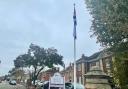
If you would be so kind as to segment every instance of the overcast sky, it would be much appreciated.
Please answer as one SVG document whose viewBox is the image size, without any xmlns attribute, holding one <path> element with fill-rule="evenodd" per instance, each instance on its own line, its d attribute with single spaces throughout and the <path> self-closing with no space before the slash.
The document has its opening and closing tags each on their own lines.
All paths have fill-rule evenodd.
<svg viewBox="0 0 128 89">
<path fill-rule="evenodd" d="M 94 38 L 90 38 L 90 32 L 89 32 L 91 24 L 91 17 L 88 12 L 86 8 L 84 0 L 0 0 L 0 59 L 2 62 L 0 65 L 0 75 L 2 75 L 7 74 L 9 70 L 13 67 L 13 61 L 17 56 L 26 52 L 30 44 L 33 43 L 45 48 L 51 47 L 55 47 L 61 55 L 63 55 L 65 62 L 67 66 L 70 62 L 73 62 L 73 18 L 72 20 L 73 12 L 73 5 L 74 1 L 76 3 L 77 23 L 77 59 L 81 57 L 82 54 L 86 54 L 84 55 L 89 56 L 98 51 L 99 51 L 100 47 L 99 44 L 96 44 L 96 39 Z"/>
</svg>

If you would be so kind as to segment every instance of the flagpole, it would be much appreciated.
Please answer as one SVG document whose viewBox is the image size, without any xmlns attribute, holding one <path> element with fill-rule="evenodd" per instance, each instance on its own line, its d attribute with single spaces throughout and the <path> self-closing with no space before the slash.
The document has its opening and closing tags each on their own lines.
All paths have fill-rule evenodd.
<svg viewBox="0 0 128 89">
<path fill-rule="evenodd" d="M 74 18 L 73 16 L 74 22 L 74 89 L 76 89 L 76 26 L 77 24 L 76 19 L 76 15 L 75 6 L 75 2 L 74 4 Z"/>
<path fill-rule="evenodd" d="M 76 39 L 74 37 L 74 89 L 76 89 Z"/>
</svg>

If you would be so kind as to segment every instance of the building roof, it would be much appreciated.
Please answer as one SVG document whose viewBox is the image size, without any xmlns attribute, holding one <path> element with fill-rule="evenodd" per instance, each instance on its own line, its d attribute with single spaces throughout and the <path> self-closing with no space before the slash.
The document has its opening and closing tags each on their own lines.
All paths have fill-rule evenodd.
<svg viewBox="0 0 128 89">
<path fill-rule="evenodd" d="M 86 62 L 90 62 L 97 61 L 100 59 L 105 58 L 111 56 L 111 53 L 104 50 L 97 52 L 88 57 L 86 56 L 84 56 L 84 53 L 81 58 L 76 61 L 76 63 Z"/>
<path fill-rule="evenodd" d="M 103 52 L 101 51 L 99 52 L 97 52 L 92 55 L 88 57 L 89 60 L 97 58 L 100 54 L 101 53 Z"/>
<path fill-rule="evenodd" d="M 87 62 L 93 61 L 97 60 L 97 59 L 101 52 L 102 54 L 102 51 L 101 51 L 99 52 L 97 52 L 90 56 L 89 57 L 84 55 L 83 53 L 82 56 L 82 57 L 76 61 L 76 63 Z"/>
<path fill-rule="evenodd" d="M 88 60 L 88 57 L 83 54 L 82 54 L 81 58 L 76 61 L 76 63 L 80 63 Z"/>
<path fill-rule="evenodd" d="M 94 62 L 99 60 L 103 58 L 105 58 L 111 56 L 111 53 L 105 50 L 104 50 L 97 52 L 93 54 L 90 56 L 85 56 L 83 53 L 80 59 L 76 60 L 76 62 L 77 64 L 87 62 Z M 68 66 L 65 70 L 65 71 L 70 69 L 73 65 L 74 63 L 71 64 L 70 62 L 71 65 Z"/>
</svg>

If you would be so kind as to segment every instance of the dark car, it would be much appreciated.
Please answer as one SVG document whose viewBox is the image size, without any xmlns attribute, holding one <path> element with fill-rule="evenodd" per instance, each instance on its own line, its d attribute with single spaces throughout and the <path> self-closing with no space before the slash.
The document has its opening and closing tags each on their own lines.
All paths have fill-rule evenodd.
<svg viewBox="0 0 128 89">
<path fill-rule="evenodd" d="M 2 80 L 0 80 L 0 83 L 2 83 Z"/>
</svg>

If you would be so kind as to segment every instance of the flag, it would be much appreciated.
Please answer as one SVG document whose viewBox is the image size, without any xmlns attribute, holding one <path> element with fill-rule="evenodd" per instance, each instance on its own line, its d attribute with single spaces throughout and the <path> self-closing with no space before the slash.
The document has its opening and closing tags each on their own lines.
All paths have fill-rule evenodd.
<svg viewBox="0 0 128 89">
<path fill-rule="evenodd" d="M 76 30 L 77 22 L 76 15 L 75 4 L 74 5 L 74 9 L 73 18 L 74 23 L 73 36 L 75 40 L 77 37 Z"/>
</svg>

